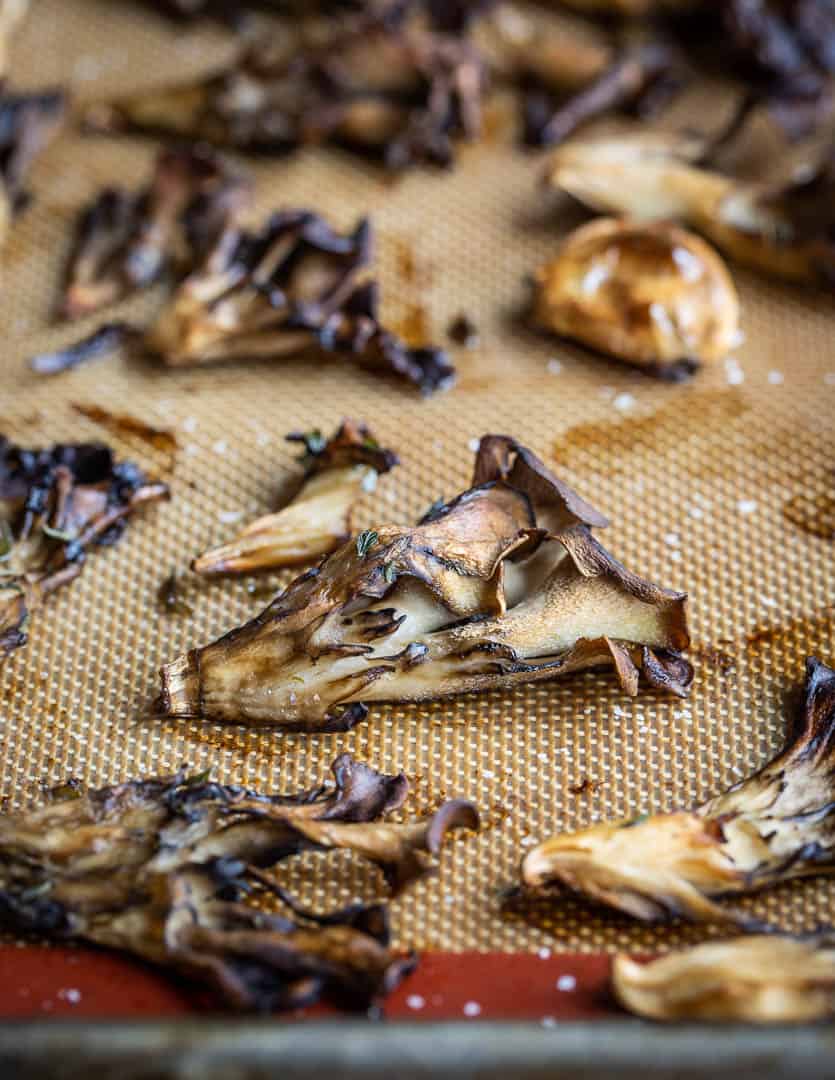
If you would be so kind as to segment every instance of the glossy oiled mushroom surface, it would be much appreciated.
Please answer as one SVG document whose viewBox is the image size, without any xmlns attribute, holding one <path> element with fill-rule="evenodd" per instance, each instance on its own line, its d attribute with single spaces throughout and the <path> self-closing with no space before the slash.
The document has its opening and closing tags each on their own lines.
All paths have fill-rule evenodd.
<svg viewBox="0 0 835 1080">
<path fill-rule="evenodd" d="M 607 217 L 582 226 L 569 235 L 556 258 L 538 270 L 536 316 L 537 324 L 562 336 L 571 337 L 596 350 L 661 374 L 673 374 L 722 359 L 735 345 L 739 336 L 739 301 L 731 276 L 719 255 L 700 238 L 672 224 L 631 222 Z"/>
</svg>

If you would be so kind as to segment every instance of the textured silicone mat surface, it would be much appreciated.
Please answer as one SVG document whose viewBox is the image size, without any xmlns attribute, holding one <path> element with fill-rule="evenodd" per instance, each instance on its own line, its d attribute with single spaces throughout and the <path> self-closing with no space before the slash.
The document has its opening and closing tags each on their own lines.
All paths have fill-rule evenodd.
<svg viewBox="0 0 835 1080">
<path fill-rule="evenodd" d="M 478 325 L 482 344 L 472 351 L 450 347 L 461 371 L 458 387 L 427 402 L 402 388 L 336 363 L 282 362 L 168 373 L 149 363 L 117 357 L 45 382 L 25 371 L 25 357 L 76 337 L 93 326 L 49 327 L 76 211 L 105 183 L 137 184 L 150 168 L 156 145 L 147 140 L 88 138 L 71 129 L 42 157 L 31 180 L 35 198 L 1 256 L 0 431 L 25 444 L 100 438 L 172 483 L 173 500 L 138 516 L 119 547 L 91 557 L 84 575 L 32 620 L 30 642 L 0 668 L 0 792 L 10 807 L 25 804 L 70 773 L 97 784 L 188 765 L 228 781 L 291 790 L 316 782 L 343 749 L 389 771 L 404 769 L 414 780 L 413 806 L 424 810 L 449 795 L 472 797 L 488 819 L 482 834 L 449 845 L 439 873 L 393 905 L 398 941 L 437 949 L 660 949 L 710 933 L 710 929 L 644 928 L 571 899 L 556 901 L 525 921 L 500 914 L 500 890 L 513 883 L 521 854 L 535 839 L 596 820 L 692 803 L 725 787 L 764 762 L 783 740 L 785 692 L 799 684 L 808 653 L 835 662 L 835 547 L 790 522 L 831 497 L 835 464 L 835 318 L 831 297 L 738 274 L 746 340 L 732 364 L 699 375 L 687 386 L 669 386 L 523 329 L 527 275 L 553 252 L 572 215 L 537 186 L 542 160 L 511 148 L 501 110 L 492 112 L 485 145 L 463 149 L 452 173 L 418 172 L 394 180 L 354 157 L 318 149 L 250 166 L 258 184 L 255 218 L 278 206 L 311 206 L 343 226 L 372 213 L 386 314 L 396 329 L 415 327 L 423 311 L 432 340 L 442 341 L 450 319 L 462 310 Z M 638 573 L 689 592 L 697 678 L 690 700 L 623 696 L 612 677 L 597 675 L 418 707 L 375 707 L 366 722 L 347 735 L 303 737 L 193 723 L 178 726 L 149 717 L 160 664 L 238 624 L 266 602 L 248 594 L 246 581 L 189 587 L 192 618 L 165 618 L 155 599 L 162 578 L 235 528 L 229 518 L 266 512 L 295 466 L 282 436 L 293 429 L 332 428 L 344 414 L 366 420 L 403 463 L 363 500 L 354 524 L 412 520 L 440 495 L 450 496 L 467 485 L 477 436 L 498 430 L 523 440 L 612 519 L 606 545 Z M 235 48 L 228 35 L 212 27 L 184 32 L 116 0 L 38 0 L 15 49 L 13 72 L 19 86 L 69 81 L 78 104 L 210 68 Z M 770 892 L 746 904 L 755 913 L 789 929 L 810 928 L 831 917 L 835 885 L 819 879 Z M 160 453 L 139 439 L 114 435 L 73 410 L 92 402 L 175 432 L 177 454 Z M 347 867 L 345 875 L 305 897 L 317 905 L 344 900 L 370 884 Z M 147 319 L 160 296 L 152 292 L 107 314 Z M 581 794 L 571 792 L 586 778 L 597 782 Z"/>
</svg>

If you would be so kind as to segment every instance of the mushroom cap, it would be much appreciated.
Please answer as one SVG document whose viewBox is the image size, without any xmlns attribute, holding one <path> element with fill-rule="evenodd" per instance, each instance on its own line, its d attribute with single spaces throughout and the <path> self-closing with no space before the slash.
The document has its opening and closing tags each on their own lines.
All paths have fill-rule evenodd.
<svg viewBox="0 0 835 1080">
<path fill-rule="evenodd" d="M 614 218 L 601 218 L 575 229 L 566 239 L 557 257 L 538 270 L 535 320 L 545 328 L 633 364 L 660 370 L 683 361 L 711 363 L 722 359 L 739 341 L 739 299 L 730 274 L 720 255 L 700 237 L 668 222 L 646 223 Z"/>
</svg>

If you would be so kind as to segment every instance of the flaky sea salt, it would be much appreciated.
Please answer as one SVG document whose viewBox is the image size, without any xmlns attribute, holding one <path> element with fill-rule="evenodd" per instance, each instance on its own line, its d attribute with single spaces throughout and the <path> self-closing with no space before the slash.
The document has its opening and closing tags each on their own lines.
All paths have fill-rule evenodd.
<svg viewBox="0 0 835 1080">
<path fill-rule="evenodd" d="M 425 1004 L 425 1000 L 422 996 L 415 994 L 407 996 L 406 1004 L 410 1009 L 417 1010 L 424 1008 Z"/>
<path fill-rule="evenodd" d="M 772 385 L 781 385 L 784 381 L 784 376 L 782 372 L 775 370 L 773 370 L 768 373 L 768 382 Z"/>
<path fill-rule="evenodd" d="M 745 379 L 744 372 L 736 359 L 730 357 L 725 360 L 726 381 L 730 385 L 739 385 L 743 383 Z"/>
<path fill-rule="evenodd" d="M 224 524 L 233 524 L 239 521 L 243 515 L 241 510 L 231 510 L 229 511 L 222 511 L 218 513 L 218 520 Z"/>
<path fill-rule="evenodd" d="M 482 1010 L 480 1004 L 474 1001 L 468 1001 L 463 1008 L 464 1015 L 468 1017 L 474 1017 L 479 1016 Z"/>
<path fill-rule="evenodd" d="M 550 948 L 543 947 L 538 950 L 537 954 L 540 959 L 545 960 L 549 959 L 552 956 Z"/>
<path fill-rule="evenodd" d="M 474 453 L 478 452 L 479 446 L 479 438 L 471 438 L 468 443 L 468 448 Z"/>
<path fill-rule="evenodd" d="M 614 408 L 620 411 L 627 411 L 635 405 L 636 401 L 635 397 L 629 393 L 623 392 L 615 396 L 612 403 Z"/>
<path fill-rule="evenodd" d="M 561 991 L 566 992 L 573 991 L 576 987 L 576 978 L 572 975 L 566 974 L 559 977 L 556 982 L 556 988 Z"/>
<path fill-rule="evenodd" d="M 757 507 L 757 504 L 756 500 L 750 499 L 742 499 L 737 502 L 737 508 L 740 513 L 745 514 L 750 514 L 756 511 Z"/>
<path fill-rule="evenodd" d="M 563 365 L 558 359 L 553 358 L 548 360 L 546 366 L 547 370 L 550 374 L 557 375 L 561 373 L 563 369 Z"/>
</svg>

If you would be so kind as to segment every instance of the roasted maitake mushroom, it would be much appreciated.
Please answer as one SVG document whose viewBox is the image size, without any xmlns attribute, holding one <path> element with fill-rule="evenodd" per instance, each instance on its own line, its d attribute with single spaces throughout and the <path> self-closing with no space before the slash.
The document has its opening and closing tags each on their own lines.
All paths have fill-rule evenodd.
<svg viewBox="0 0 835 1080">
<path fill-rule="evenodd" d="M 61 314 L 71 318 L 86 315 L 156 281 L 171 265 L 182 272 L 198 267 L 221 242 L 249 198 L 250 187 L 240 174 L 233 172 L 215 152 L 204 146 L 169 148 L 158 155 L 151 183 L 135 194 L 116 188 L 106 188 L 86 210 L 79 220 L 75 244 L 68 263 Z"/>
<path fill-rule="evenodd" d="M 378 475 L 387 472 L 399 462 L 396 454 L 380 447 L 365 425 L 346 420 L 328 441 L 316 430 L 288 435 L 289 440 L 303 443 L 305 475 L 302 486 L 290 503 L 278 512 L 259 518 L 244 528 L 234 540 L 208 551 L 193 561 L 192 568 L 196 573 L 213 576 L 268 571 L 311 561 L 334 550 L 350 536 L 352 508 L 363 491 L 373 490 Z"/>
<path fill-rule="evenodd" d="M 292 795 L 265 795 L 181 773 L 94 790 L 65 786 L 64 797 L 34 812 L 0 815 L 0 924 L 15 933 L 26 932 L 55 940 L 72 939 L 124 950 L 215 990 L 228 1005 L 242 1010 L 267 1010 L 311 1004 L 325 993 L 354 1008 L 365 1008 L 386 995 L 414 965 L 414 959 L 390 949 L 386 907 L 380 903 L 318 915 L 299 909 L 268 869 L 301 851 L 350 851 L 378 865 L 395 893 L 426 872 L 450 828 L 478 828 L 478 816 L 472 804 L 457 800 L 443 804 L 431 817 L 417 823 L 397 824 L 377 820 L 403 804 L 409 791 L 406 776 L 385 776 L 343 754 L 333 764 L 335 784 Z M 278 900 L 279 914 L 250 906 L 244 899 L 251 895 Z"/>
<path fill-rule="evenodd" d="M 541 461 L 511 438 L 488 435 L 480 441 L 472 488 L 426 515 L 416 527 L 379 526 L 347 542 L 317 568 L 298 578 L 256 618 L 207 647 L 193 650 L 162 669 L 161 711 L 167 715 L 314 731 L 347 729 L 365 716 L 370 701 L 416 701 L 546 679 L 593 667 L 614 666 L 627 693 L 636 694 L 641 672 L 651 685 L 685 696 L 692 677 L 691 667 L 678 651 L 688 646 L 683 594 L 666 591 L 638 578 L 615 561 L 591 535 L 591 528 L 607 521 L 547 470 Z"/>
<path fill-rule="evenodd" d="M 280 359 L 312 348 L 334 356 L 347 356 L 362 367 L 391 374 L 415 384 L 424 394 L 449 386 L 455 373 L 442 349 L 410 348 L 379 324 L 376 284 L 360 279 L 371 258 L 372 238 L 370 222 L 362 219 L 351 234 L 336 233 L 319 215 L 302 209 L 275 213 L 258 233 L 227 231 L 202 268 L 185 279 L 147 337 L 147 346 L 170 366 L 188 366 L 227 360 L 261 358 Z"/>
<path fill-rule="evenodd" d="M 280 154 L 306 143 L 332 142 L 377 157 L 392 169 L 417 164 L 451 165 L 456 137 L 474 138 L 479 130 L 483 74 L 477 54 L 459 37 L 427 31 L 413 31 L 395 22 L 368 21 L 326 35 L 325 41 L 296 40 L 289 33 L 249 49 L 231 68 L 199 82 L 148 93 L 108 106 L 96 106 L 87 117 L 94 130 L 158 132 L 204 140 L 250 153 Z"/>
<path fill-rule="evenodd" d="M 698 236 L 666 223 L 638 223 L 606 218 L 579 227 L 566 238 L 557 257 L 539 270 L 535 317 L 538 325 L 656 374 L 674 378 L 722 358 L 739 342 L 739 300 L 731 278 L 720 256 Z"/>
<path fill-rule="evenodd" d="M 670 1021 L 683 1020 L 736 1021 L 750 1023 L 795 1023 L 829 1019 L 835 1016 L 835 940 L 831 937 L 796 938 L 780 935 L 754 935 L 707 943 L 642 964 L 624 956 L 615 957 L 611 981 L 615 997 L 626 1009 L 642 1017 Z"/>
<path fill-rule="evenodd" d="M 27 175 L 35 159 L 56 134 L 64 118 L 66 103 L 65 95 L 60 91 L 48 91 L 32 93 L 13 93 L 3 88 L 0 92 L 0 244 L 4 243 L 13 219 L 29 202 L 29 195 L 24 186 Z"/>
<path fill-rule="evenodd" d="M 44 603 L 46 597 L 81 573 L 89 548 L 115 544 L 124 530 L 127 518 L 141 504 L 167 497 L 168 489 L 163 483 L 149 482 L 133 463 L 116 463 L 109 449 L 102 445 L 59 445 L 47 450 L 25 450 L 0 437 L 0 658 L 26 642 L 24 628 L 28 616 Z"/>
<path fill-rule="evenodd" d="M 549 172 L 551 182 L 597 212 L 623 214 L 639 220 L 677 219 L 691 225 L 731 257 L 758 270 L 792 280 L 831 283 L 835 270 L 835 246 L 832 235 L 835 182 L 835 165 L 830 157 L 799 172 L 787 183 L 746 182 L 691 164 L 704 154 L 705 140 L 694 137 L 661 133 L 642 133 L 569 143 L 554 154 Z"/>
<path fill-rule="evenodd" d="M 757 773 L 691 811 L 679 811 L 593 826 L 580 832 L 555 836 L 527 854 L 522 865 L 522 881 L 531 888 L 560 883 L 645 921 L 673 917 L 750 924 L 748 915 L 717 903 L 715 899 L 753 892 L 796 877 L 835 873 L 835 672 L 815 659 L 808 660 L 804 702 L 790 730 L 787 746 L 781 754 Z"/>
</svg>

